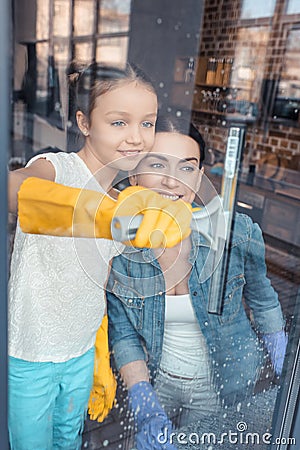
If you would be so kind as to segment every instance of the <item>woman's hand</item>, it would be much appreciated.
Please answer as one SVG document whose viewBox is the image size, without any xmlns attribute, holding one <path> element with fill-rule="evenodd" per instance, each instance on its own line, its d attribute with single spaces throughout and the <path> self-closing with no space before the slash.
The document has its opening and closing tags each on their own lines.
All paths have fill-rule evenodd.
<svg viewBox="0 0 300 450">
<path fill-rule="evenodd" d="M 281 375 L 285 356 L 286 348 L 288 340 L 288 336 L 286 335 L 284 330 L 281 330 L 273 333 L 263 334 L 262 336 L 262 340 L 267 351 L 269 355 L 276 375 L 279 376 Z"/>
</svg>

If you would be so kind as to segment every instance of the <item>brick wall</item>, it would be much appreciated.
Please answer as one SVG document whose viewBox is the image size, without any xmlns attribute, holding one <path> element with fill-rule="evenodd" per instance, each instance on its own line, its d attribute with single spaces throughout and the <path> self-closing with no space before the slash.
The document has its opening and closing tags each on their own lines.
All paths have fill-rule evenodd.
<svg viewBox="0 0 300 450">
<path fill-rule="evenodd" d="M 291 169 L 300 169 L 299 163 L 300 155 L 300 123 L 292 126 L 287 121 L 271 118 L 268 111 L 263 113 L 262 88 L 263 79 L 278 80 L 282 72 L 288 34 L 289 30 L 296 24 L 300 24 L 300 15 L 284 15 L 284 0 L 277 0 L 273 17 L 269 18 L 240 20 L 242 0 L 212 0 L 206 2 L 204 17 L 201 45 L 199 53 L 199 57 L 234 58 L 233 72 L 237 68 L 239 61 L 245 54 L 250 60 L 250 67 L 256 71 L 255 81 L 256 85 L 252 86 L 251 96 L 253 101 L 258 101 L 260 113 L 259 118 L 254 124 L 248 125 L 245 151 L 247 163 L 255 163 L 260 161 L 269 153 L 279 155 L 285 166 Z M 194 115 L 194 120 L 205 138 L 209 148 L 225 151 L 227 134 L 227 122 L 219 116 L 211 117 L 198 113 Z M 256 42 L 253 42 L 253 32 L 261 33 Z M 265 50 L 258 42 L 265 40 Z"/>
</svg>

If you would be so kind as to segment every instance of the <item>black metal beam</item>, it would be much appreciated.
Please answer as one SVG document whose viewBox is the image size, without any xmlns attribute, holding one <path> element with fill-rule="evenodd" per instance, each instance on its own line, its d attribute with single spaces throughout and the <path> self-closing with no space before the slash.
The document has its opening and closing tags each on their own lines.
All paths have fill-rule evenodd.
<svg viewBox="0 0 300 450">
<path fill-rule="evenodd" d="M 7 419 L 7 268 L 8 248 L 7 225 L 7 174 L 8 158 L 10 149 L 11 115 L 11 96 L 12 88 L 11 84 L 12 64 L 12 37 L 11 28 L 12 24 L 11 7 L 11 2 L 8 0 L 2 0 L 0 4 L 0 58 L 2 65 L 0 72 L 0 140 L 1 144 L 0 155 L 0 206 L 1 210 L 0 219 L 0 290 L 1 294 L 0 305 L 0 401 L 1 408 L 0 421 L 0 446 L 1 450 L 8 450 L 9 446 L 8 442 Z"/>
</svg>

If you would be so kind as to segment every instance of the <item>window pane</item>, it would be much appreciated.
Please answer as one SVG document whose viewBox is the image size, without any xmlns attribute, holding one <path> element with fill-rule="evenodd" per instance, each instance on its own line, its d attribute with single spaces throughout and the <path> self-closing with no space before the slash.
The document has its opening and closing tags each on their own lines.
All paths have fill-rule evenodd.
<svg viewBox="0 0 300 450">
<path fill-rule="evenodd" d="M 283 67 L 274 106 L 273 115 L 276 118 L 281 117 L 290 120 L 299 121 L 300 95 L 300 61 L 299 57 L 300 47 L 300 29 L 294 29 L 289 32 L 287 42 L 286 51 L 283 63 Z"/>
<path fill-rule="evenodd" d="M 57 65 L 66 67 L 68 63 L 69 57 L 69 41 L 64 39 L 54 40 L 54 56 L 55 64 Z"/>
<path fill-rule="evenodd" d="M 276 0 L 265 0 L 263 1 L 259 0 L 243 0 L 243 3 L 241 17 L 243 19 L 247 19 L 267 17 L 271 17 L 273 14 L 276 2 Z"/>
<path fill-rule="evenodd" d="M 248 27 L 246 28 L 241 28 L 238 32 L 238 39 L 236 45 L 234 64 L 232 72 L 231 85 L 237 89 L 236 94 L 238 100 L 244 100 L 254 102 L 258 102 L 260 95 L 260 90 L 265 62 L 266 52 L 269 35 L 269 27 Z"/>
<path fill-rule="evenodd" d="M 103 0 L 101 2 L 98 32 L 101 33 L 107 33 L 129 31 L 129 22 L 131 7 L 131 0 Z"/>
<path fill-rule="evenodd" d="M 49 37 L 49 0 L 38 0 L 37 3 L 37 10 L 36 31 L 36 38 L 37 40 L 48 39 Z"/>
<path fill-rule="evenodd" d="M 299 57 L 300 47 L 300 29 L 295 29 L 290 31 L 287 42 L 287 46 L 282 74 L 282 81 L 286 86 L 285 90 L 285 94 L 291 97 L 295 97 L 300 98 L 300 61 Z"/>
<path fill-rule="evenodd" d="M 95 8 L 93 0 L 76 0 L 74 6 L 74 36 L 91 35 L 94 31 L 94 14 Z"/>
<path fill-rule="evenodd" d="M 92 43 L 88 42 L 82 42 L 84 43 L 79 43 L 75 44 L 74 58 L 79 61 L 84 63 L 88 63 L 91 62 L 93 53 L 93 48 Z"/>
<path fill-rule="evenodd" d="M 49 43 L 40 43 L 36 45 L 37 67 L 37 93 L 36 91 L 37 98 L 41 99 L 46 98 L 47 94 L 47 81 L 48 67 Z"/>
<path fill-rule="evenodd" d="M 127 58 L 128 44 L 128 37 L 121 37 L 119 38 L 106 38 L 98 40 L 96 52 L 96 60 L 99 62 L 116 65 L 123 66 L 126 62 Z"/>
<path fill-rule="evenodd" d="M 54 3 L 54 9 L 53 28 L 53 32 L 54 36 L 61 36 L 66 37 L 70 35 L 70 0 L 56 0 Z"/>
<path fill-rule="evenodd" d="M 287 10 L 287 14 L 299 14 L 300 12 L 300 0 L 289 0 Z"/>
<path fill-rule="evenodd" d="M 266 242 L 266 256 L 269 275 L 279 297 L 286 321 L 288 333 L 300 310 L 295 308 L 298 277 L 300 242 L 300 230 L 297 226 L 300 220 L 300 119 L 289 125 L 279 117 L 275 120 L 268 111 L 262 118 L 263 96 L 260 87 L 265 80 L 273 83 L 269 102 L 272 106 L 281 79 L 278 109 L 285 114 L 283 106 L 300 97 L 300 21 L 298 16 L 287 16 L 285 12 L 294 13 L 300 0 L 285 0 L 275 29 L 270 26 L 275 6 L 284 0 L 239 0 L 235 2 L 224 0 L 200 2 L 196 0 L 173 0 L 171 8 L 165 8 L 166 2 L 147 0 L 31 0 L 38 7 L 37 22 L 23 29 L 19 27 L 25 36 L 32 32 L 31 39 L 19 38 L 18 43 L 28 43 L 30 75 L 23 102 L 20 92 L 16 92 L 20 99 L 14 106 L 14 155 L 24 155 L 24 161 L 35 151 L 51 146 L 70 151 L 81 149 L 82 141 L 77 142 L 73 117 L 74 106 L 65 71 L 71 57 L 87 64 L 93 61 L 122 66 L 128 59 L 140 65 L 155 82 L 166 111 L 190 117 L 190 102 L 193 92 L 199 92 L 200 107 L 193 112 L 193 122 L 202 131 L 207 147 L 205 170 L 219 193 L 226 167 L 224 153 L 231 150 L 228 128 L 245 127 L 245 142 L 243 163 L 240 173 L 237 211 L 248 215 L 261 226 Z M 266 351 L 262 354 L 263 342 L 258 343 L 252 329 L 265 304 L 265 297 L 259 290 L 259 270 L 248 266 L 265 247 L 254 233 L 252 238 L 241 229 L 236 233 L 230 256 L 239 262 L 240 272 L 236 272 L 235 260 L 227 273 L 226 304 L 221 317 L 208 313 L 205 304 L 209 297 L 197 277 L 205 263 L 201 258 L 206 246 L 200 246 L 192 280 L 197 287 L 190 297 L 200 298 L 193 304 L 199 320 L 195 323 L 202 333 L 198 343 L 195 339 L 196 352 L 190 352 L 189 343 L 182 352 L 200 358 L 190 381 L 177 378 L 177 387 L 186 389 L 186 406 L 192 399 L 191 412 L 200 395 L 210 398 L 220 397 L 220 408 L 213 417 L 190 418 L 193 422 L 183 429 L 190 443 L 186 447 L 196 450 L 203 447 L 196 437 L 209 439 L 212 446 L 203 445 L 206 449 L 214 447 L 214 438 L 218 449 L 241 448 L 250 441 L 250 448 L 256 448 L 270 428 L 279 382 Z M 106 432 L 107 439 L 121 448 L 134 447 L 134 423 L 124 401 L 127 391 L 120 387 L 118 401 L 120 415 Z M 87 418 L 84 447 L 100 447 L 99 434 L 102 430 Z M 217 192 L 205 184 L 203 175 L 200 197 L 204 204 Z M 262 333 L 268 334 L 274 324 L 269 312 L 264 309 Z M 190 269 L 190 262 L 185 260 L 186 255 L 177 255 L 182 256 L 183 264 L 176 273 L 172 269 L 175 281 L 186 276 L 184 263 Z M 239 386 L 256 384 L 254 393 L 240 392 Z M 205 8 L 203 22 L 196 16 L 199 3 Z M 26 5 L 20 17 L 31 10 L 25 1 L 18 0 L 20 5 Z M 200 369 L 205 366 L 206 387 L 202 382 Z M 178 376 L 183 376 L 179 353 Z M 190 357 L 185 368 L 189 374 L 192 361 Z M 206 408 L 201 398 L 199 414 Z M 255 362 L 258 352 L 262 357 L 261 363 Z M 247 246 L 249 251 L 247 259 L 242 256 Z M 182 405 L 179 399 L 175 406 L 179 412 Z M 200 76 L 196 68 L 199 54 Z M 173 425 L 181 429 L 183 423 L 178 422 Z M 155 388 L 160 389 L 164 384 L 158 382 Z M 201 49 L 196 43 L 201 35 Z M 45 41 L 35 43 L 37 36 Z M 191 2 L 193 11 L 186 9 Z M 194 91 L 194 77 L 198 82 Z M 296 354 L 292 348 L 290 359 Z M 167 392 L 173 391 L 167 383 Z M 138 270 L 131 279 L 136 280 Z M 245 335 L 242 327 L 247 324 Z M 218 445 L 222 439 L 225 445 Z"/>
</svg>

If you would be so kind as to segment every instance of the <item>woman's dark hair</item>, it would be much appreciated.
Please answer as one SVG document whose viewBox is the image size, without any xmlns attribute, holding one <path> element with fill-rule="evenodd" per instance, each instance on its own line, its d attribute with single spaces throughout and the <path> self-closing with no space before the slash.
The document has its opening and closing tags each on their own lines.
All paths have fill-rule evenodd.
<svg viewBox="0 0 300 450">
<path fill-rule="evenodd" d="M 158 116 L 155 128 L 156 133 L 163 132 L 170 132 L 182 134 L 190 137 L 197 142 L 200 152 L 200 160 L 199 165 L 201 169 L 202 165 L 205 156 L 205 142 L 201 134 L 195 126 L 190 121 L 185 118 L 164 115 Z"/>
<path fill-rule="evenodd" d="M 72 62 L 67 71 L 70 87 L 70 108 L 74 117 L 77 111 L 83 111 L 89 121 L 91 113 L 95 107 L 95 103 L 98 97 L 109 91 L 114 89 L 125 83 L 136 82 L 142 84 L 156 95 L 156 91 L 150 78 L 137 66 L 128 62 L 123 70 L 117 67 L 109 66 L 97 63 L 93 63 L 86 67 L 84 67 L 76 62 Z"/>
</svg>

